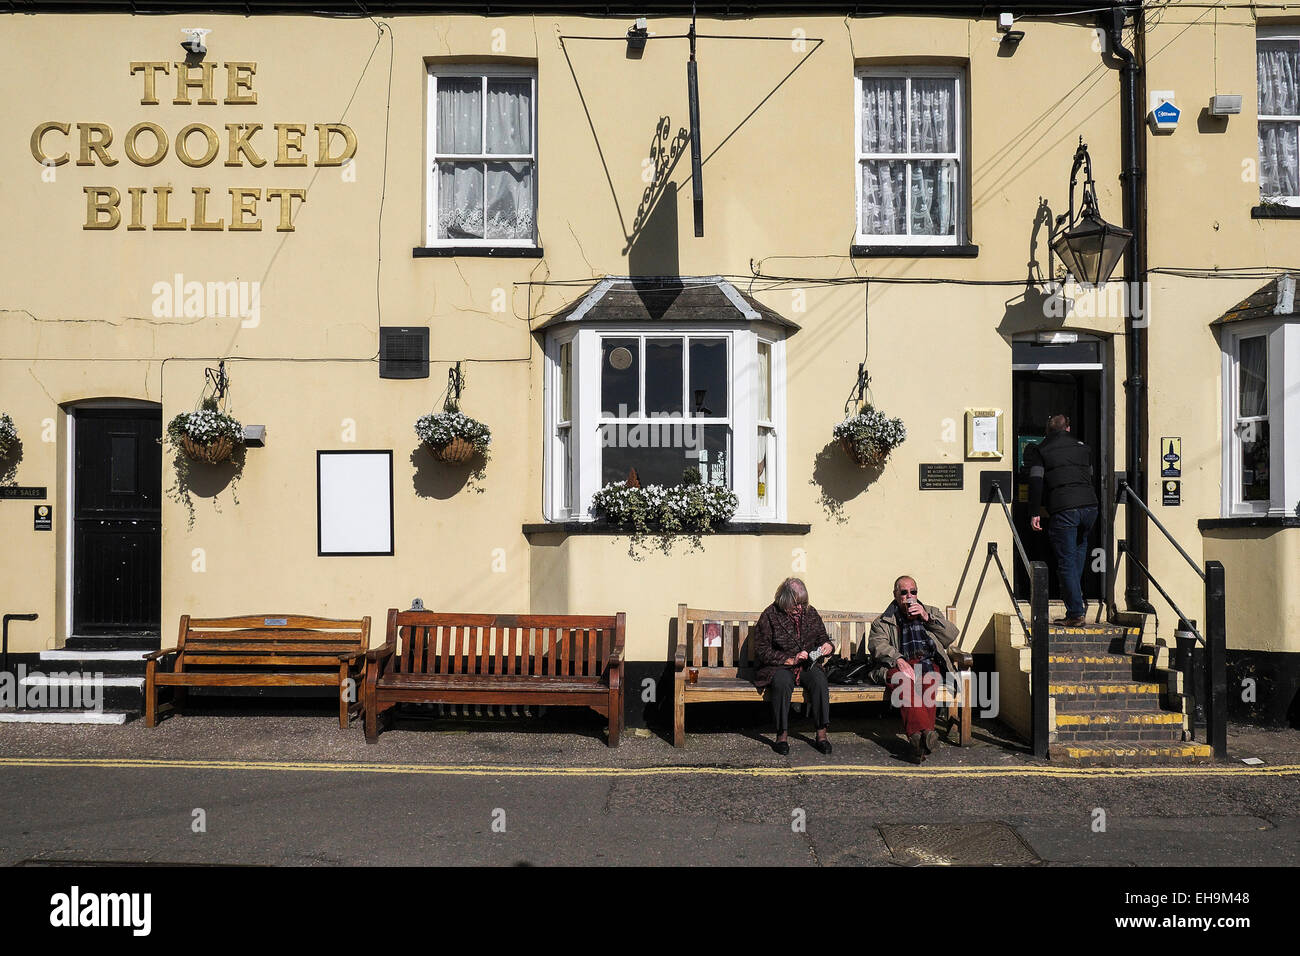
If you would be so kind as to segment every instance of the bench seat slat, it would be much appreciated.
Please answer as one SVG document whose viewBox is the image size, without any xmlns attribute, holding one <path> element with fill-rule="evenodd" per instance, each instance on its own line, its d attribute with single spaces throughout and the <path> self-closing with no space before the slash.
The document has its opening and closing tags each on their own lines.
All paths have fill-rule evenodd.
<svg viewBox="0 0 1300 956">
<path fill-rule="evenodd" d="M 338 669 L 342 662 L 337 656 L 324 656 L 317 654 L 289 655 L 285 654 L 269 655 L 229 653 L 185 655 L 185 667 L 196 666 L 200 667 L 209 666 L 241 665 L 274 667 L 297 666 L 329 666 L 335 668 L 335 682 L 338 683 Z M 189 673 L 187 669 L 180 674 Z"/>
<path fill-rule="evenodd" d="M 216 671 L 157 672 L 155 676 L 155 684 L 163 686 L 339 686 L 338 672 L 280 672 L 272 674 L 264 673 L 217 672 Z"/>
</svg>

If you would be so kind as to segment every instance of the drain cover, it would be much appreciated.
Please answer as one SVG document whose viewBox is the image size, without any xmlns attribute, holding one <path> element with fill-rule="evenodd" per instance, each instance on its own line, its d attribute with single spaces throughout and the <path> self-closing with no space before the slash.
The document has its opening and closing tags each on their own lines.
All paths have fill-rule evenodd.
<svg viewBox="0 0 1300 956">
<path fill-rule="evenodd" d="M 1028 865 L 1041 862 L 1013 828 L 999 821 L 962 824 L 883 825 L 878 828 L 896 862 L 911 865 Z"/>
</svg>

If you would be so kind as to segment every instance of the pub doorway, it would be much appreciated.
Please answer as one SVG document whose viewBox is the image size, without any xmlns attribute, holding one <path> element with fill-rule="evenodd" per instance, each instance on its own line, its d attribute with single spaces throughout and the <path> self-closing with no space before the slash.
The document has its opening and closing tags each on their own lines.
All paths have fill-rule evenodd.
<svg viewBox="0 0 1300 956">
<path fill-rule="evenodd" d="M 1012 390 L 1013 398 L 1012 421 L 1014 480 L 1012 518 L 1030 561 L 1044 560 L 1051 570 L 1049 596 L 1054 601 L 1062 600 L 1055 559 L 1045 531 L 1033 531 L 1028 501 L 1029 474 L 1024 462 L 1024 448 L 1046 437 L 1046 421 L 1053 414 L 1066 414 L 1071 421 L 1071 435 L 1087 444 L 1091 454 L 1095 488 L 1100 500 L 1099 515 L 1089 539 L 1089 556 L 1082 579 L 1082 592 L 1089 605 L 1089 617 L 1095 615 L 1097 602 L 1103 600 L 1107 583 L 1106 563 L 1110 548 L 1111 488 L 1104 478 L 1111 470 L 1111 422 L 1105 341 L 1080 333 L 1051 333 L 1013 342 Z M 1029 600 L 1029 577 L 1018 560 L 1015 563 L 1014 587 L 1017 599 Z"/>
<path fill-rule="evenodd" d="M 93 637 L 159 637 L 161 610 L 161 547 L 162 411 L 158 404 L 95 402 L 70 408 L 70 587 L 71 635 Z"/>
</svg>

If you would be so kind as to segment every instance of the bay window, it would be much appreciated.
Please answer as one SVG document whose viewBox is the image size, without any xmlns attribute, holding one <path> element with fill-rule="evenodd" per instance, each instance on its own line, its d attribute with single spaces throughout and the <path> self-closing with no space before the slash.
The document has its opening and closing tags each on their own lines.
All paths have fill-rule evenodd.
<svg viewBox="0 0 1300 956">
<path fill-rule="evenodd" d="M 1223 364 L 1223 516 L 1300 515 L 1300 325 L 1294 321 L 1260 319 L 1240 322 L 1225 327 L 1222 340 Z"/>
<path fill-rule="evenodd" d="M 784 521 L 782 478 L 784 340 L 734 323 L 665 328 L 644 323 L 615 328 L 599 325 L 553 331 L 547 341 L 547 454 L 545 508 L 547 520 L 589 520 L 591 496 L 604 485 L 634 477 L 642 484 L 676 485 L 693 469 L 703 481 L 723 484 L 738 494 L 739 506 L 734 521 Z"/>
</svg>

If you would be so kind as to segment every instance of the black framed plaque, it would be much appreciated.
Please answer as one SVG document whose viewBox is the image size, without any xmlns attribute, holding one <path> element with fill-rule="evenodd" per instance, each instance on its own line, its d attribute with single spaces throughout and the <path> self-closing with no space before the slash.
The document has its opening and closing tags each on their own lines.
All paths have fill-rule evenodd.
<svg viewBox="0 0 1300 956">
<path fill-rule="evenodd" d="M 962 462 L 946 462 L 944 463 L 919 463 L 919 490 L 962 490 L 964 486 L 964 467 Z"/>
</svg>

